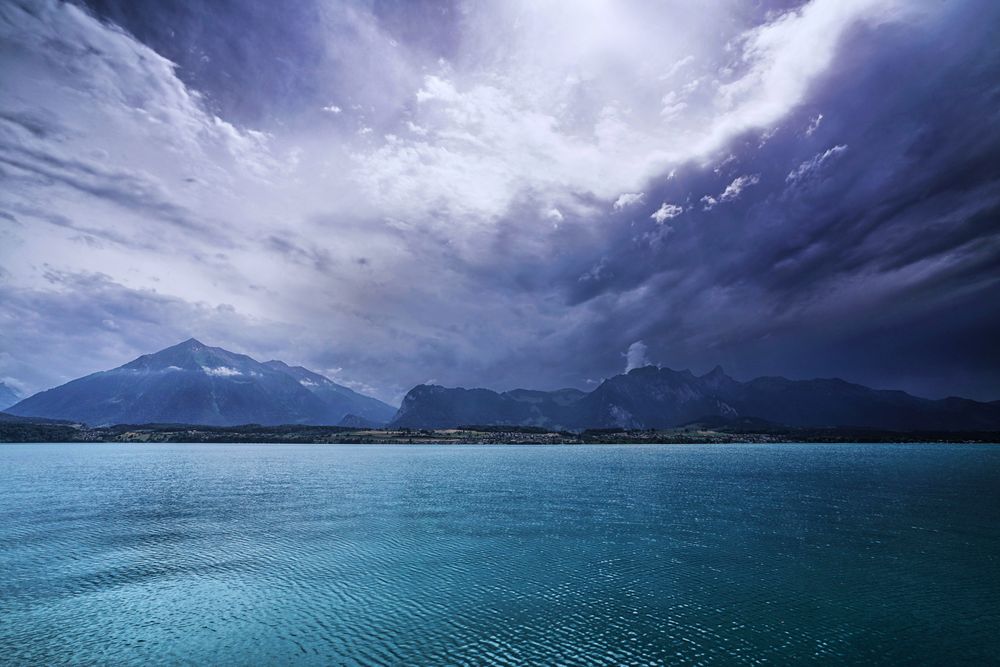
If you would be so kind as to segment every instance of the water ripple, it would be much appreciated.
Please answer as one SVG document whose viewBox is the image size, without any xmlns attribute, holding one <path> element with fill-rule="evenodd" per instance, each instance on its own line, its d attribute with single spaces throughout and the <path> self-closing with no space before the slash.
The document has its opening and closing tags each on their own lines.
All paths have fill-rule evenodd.
<svg viewBox="0 0 1000 667">
<path fill-rule="evenodd" d="M 801 662 L 943 664 L 991 662 L 1000 652 L 1000 562 L 1000 447 L 862 446 L 687 447 L 409 447 L 162 445 L 0 446 L 0 664 L 124 664 L 567 665 L 752 664 Z"/>
</svg>

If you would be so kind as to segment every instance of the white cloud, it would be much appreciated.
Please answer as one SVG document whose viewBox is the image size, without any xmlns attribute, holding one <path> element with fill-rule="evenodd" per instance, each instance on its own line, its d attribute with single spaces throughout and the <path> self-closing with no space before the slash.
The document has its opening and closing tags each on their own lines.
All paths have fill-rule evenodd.
<svg viewBox="0 0 1000 667">
<path fill-rule="evenodd" d="M 337 115 L 342 113 L 342 108 L 336 105 L 331 105 L 325 106 L 322 110 L 332 114 Z"/>
<path fill-rule="evenodd" d="M 625 371 L 626 373 L 634 369 L 646 366 L 650 363 L 647 356 L 648 347 L 643 341 L 639 340 L 630 344 L 624 356 L 626 357 L 626 364 Z"/>
<path fill-rule="evenodd" d="M 738 198 L 745 189 L 760 182 L 759 175 L 746 175 L 737 177 L 727 186 L 720 196 L 720 200 L 728 202 Z"/>
<path fill-rule="evenodd" d="M 812 81 L 827 69 L 844 32 L 860 21 L 883 21 L 895 18 L 895 0 L 813 0 L 799 9 L 774 16 L 768 22 L 726 35 L 719 32 L 718 14 L 671 6 L 602 2 L 582 3 L 569 16 L 559 3 L 514 2 L 478 7 L 468 15 L 468 67 L 445 66 L 426 76 L 411 98 L 417 103 L 405 138 L 357 154 L 356 180 L 370 200 L 380 202 L 390 214 L 439 220 L 445 215 L 463 221 L 447 229 L 452 236 L 497 222 L 526 193 L 556 202 L 578 193 L 617 204 L 621 192 L 634 192 L 651 178 L 689 160 L 708 158 L 736 135 L 750 128 L 768 129 L 800 103 Z M 663 95 L 649 99 L 649 77 L 683 79 Z M 663 40 L 662 27 L 669 18 L 676 39 Z M 740 26 L 734 10 L 731 25 Z"/>
<path fill-rule="evenodd" d="M 730 154 L 715 166 L 713 170 L 714 173 L 719 174 L 723 171 L 723 169 L 736 160 L 736 156 L 734 154 Z"/>
<path fill-rule="evenodd" d="M 703 210 L 707 211 L 712 209 L 723 202 L 729 202 L 738 198 L 745 189 L 758 183 L 760 179 L 758 174 L 738 176 L 731 182 L 726 187 L 718 196 L 704 195 L 700 200 L 703 206 Z"/>
<path fill-rule="evenodd" d="M 0 376 L 0 382 L 2 382 L 22 396 L 28 394 L 28 389 L 27 385 L 15 377 L 9 376 Z"/>
<path fill-rule="evenodd" d="M 578 282 L 582 283 L 599 282 L 609 277 L 608 262 L 606 258 L 602 258 L 599 262 L 592 267 L 585 273 L 578 277 Z"/>
<path fill-rule="evenodd" d="M 420 136 L 425 136 L 429 133 L 427 129 L 416 124 L 411 121 L 406 121 L 406 125 L 408 130 L 414 134 Z"/>
<path fill-rule="evenodd" d="M 429 75 L 425 77 L 423 87 L 416 92 L 416 100 L 421 103 L 434 100 L 444 102 L 455 102 L 460 101 L 461 97 L 452 82 L 435 75 Z"/>
<path fill-rule="evenodd" d="M 636 193 L 623 193 L 616 199 L 613 205 L 613 210 L 620 211 L 635 205 L 643 203 L 645 195 L 641 192 Z"/>
<path fill-rule="evenodd" d="M 243 376 L 242 372 L 234 368 L 222 366 L 218 367 L 206 367 L 202 366 L 202 371 L 209 376 L 220 377 L 228 377 Z"/>
<path fill-rule="evenodd" d="M 660 224 L 664 223 L 665 221 L 676 217 L 682 214 L 684 210 L 682 206 L 664 202 L 650 217 Z"/>
<path fill-rule="evenodd" d="M 669 67 L 666 72 L 660 76 L 660 80 L 666 80 L 671 78 L 684 68 L 692 63 L 695 59 L 693 55 L 687 55 L 676 62 Z"/>
<path fill-rule="evenodd" d="M 858 22 L 880 23 L 900 19 L 905 5 L 895 0 L 812 0 L 802 7 L 783 14 L 774 20 L 746 32 L 733 42 L 741 50 L 741 64 L 746 70 L 739 78 L 722 85 L 719 90 L 719 104 L 725 111 L 718 119 L 706 143 L 711 146 L 736 132 L 753 128 L 765 128 L 778 120 L 803 99 L 812 81 L 830 66 L 843 34 Z"/>
<path fill-rule="evenodd" d="M 809 124 L 806 129 L 805 134 L 810 137 L 819 127 L 824 117 L 822 113 L 819 113 L 811 119 Z"/>
<path fill-rule="evenodd" d="M 820 168 L 829 160 L 838 156 L 848 149 L 847 145 L 836 145 L 823 152 L 817 154 L 808 160 L 801 163 L 786 176 L 786 183 L 792 183 L 798 181 L 808 176 Z"/>
<path fill-rule="evenodd" d="M 266 150 L 269 138 L 265 133 L 241 130 L 203 108 L 199 94 L 192 92 L 175 76 L 174 64 L 123 31 L 106 27 L 76 5 L 51 2 L 36 2 L 27 7 L 9 3 L 0 12 L 0 31 L 8 49 L 18 57 L 7 60 L 3 69 L 4 111 L 29 115 L 43 109 L 61 117 L 49 116 L 48 121 L 62 123 L 63 139 L 70 142 L 76 156 L 92 155 L 94 145 L 108 150 L 110 158 L 131 157 L 151 163 L 157 149 L 191 160 L 190 169 L 213 158 L 229 160 L 227 167 L 262 176 L 274 165 Z M 97 119 L 113 114 L 117 122 L 113 128 L 102 128 Z M 55 67 L 50 54 L 57 51 L 62 54 Z M 109 135 L 118 139 L 114 142 L 103 141 Z M 73 108 L 74 114 L 63 114 L 65 108 Z M 99 136 L 86 136 L 97 129 Z"/>
<path fill-rule="evenodd" d="M 0 35 L 11 55 L 0 70 L 0 87 L 6 92 L 0 103 L 0 157 L 18 173 L 18 187 L 4 190 L 0 203 L 24 213 L 37 201 L 46 201 L 45 210 L 65 217 L 89 220 L 93 232 L 137 244 L 171 237 L 171 230 L 155 222 L 168 222 L 190 239 L 192 232 L 209 233 L 220 225 L 217 214 L 228 209 L 230 195 L 238 180 L 258 185 L 270 178 L 280 166 L 268 148 L 272 138 L 267 133 L 239 129 L 204 109 L 197 94 L 189 91 L 175 75 L 173 64 L 122 31 L 107 27 L 73 4 L 40 1 L 26 6 L 11 3 L 0 6 Z M 136 230 L 138 221 L 146 222 L 143 230 Z"/>
<path fill-rule="evenodd" d="M 687 102 L 682 100 L 676 91 L 670 91 L 661 98 L 661 106 L 660 115 L 665 118 L 670 118 L 684 111 L 688 106 Z"/>
<path fill-rule="evenodd" d="M 357 167 L 353 175 L 367 196 L 400 216 L 440 219 L 442 214 L 461 220 L 463 227 L 448 226 L 451 234 L 467 232 L 500 219 L 518 196 L 528 193 L 560 202 L 561 207 L 572 205 L 571 192 L 594 193 L 602 200 L 617 196 L 616 184 L 622 182 L 620 168 L 633 172 L 624 181 L 638 183 L 643 167 L 629 158 L 641 149 L 625 122 L 627 113 L 612 104 L 601 109 L 587 135 L 573 136 L 563 133 L 558 116 L 520 105 L 518 93 L 496 85 L 478 84 L 459 92 L 451 82 L 430 75 L 416 97 L 426 109 L 420 124 L 436 137 L 433 142 L 421 136 L 403 138 L 366 153 L 356 152 Z"/>
</svg>

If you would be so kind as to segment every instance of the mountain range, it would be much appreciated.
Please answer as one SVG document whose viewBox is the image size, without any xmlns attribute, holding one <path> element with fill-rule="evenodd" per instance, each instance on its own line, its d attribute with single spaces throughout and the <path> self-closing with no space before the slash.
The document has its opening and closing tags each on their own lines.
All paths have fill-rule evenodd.
<svg viewBox="0 0 1000 667">
<path fill-rule="evenodd" d="M 500 393 L 484 389 L 447 388 L 433 385 L 416 386 L 406 395 L 391 427 L 442 428 L 450 426 L 500 424 L 572 430 L 603 428 L 645 429 L 671 428 L 709 417 L 732 419 L 751 417 L 776 424 L 800 427 L 858 427 L 893 430 L 1000 430 L 1000 402 L 984 403 L 961 398 L 923 399 L 900 391 L 878 390 L 836 379 L 794 381 L 778 377 L 763 377 L 745 382 L 735 381 L 719 367 L 704 375 L 649 366 L 607 379 L 589 394 L 568 388 L 552 392 L 517 390 Z"/>
<path fill-rule="evenodd" d="M 703 375 L 649 365 L 606 379 L 590 393 L 571 388 L 552 391 L 521 389 L 502 392 L 418 384 L 406 394 L 399 409 L 338 384 L 320 374 L 276 360 L 263 362 L 191 339 L 156 353 L 142 356 L 118 368 L 89 375 L 24 399 L 5 410 L 14 416 L 75 421 L 93 426 L 152 423 L 193 424 L 213 426 L 298 424 L 431 429 L 464 426 L 530 426 L 561 430 L 606 429 L 665 429 L 705 420 L 760 420 L 777 425 L 820 428 L 849 427 L 906 431 L 1000 431 L 1000 402 L 985 403 L 959 398 L 929 400 L 898 391 L 878 390 L 836 379 L 792 380 L 779 377 L 764 377 L 738 382 L 718 367 Z"/>
<path fill-rule="evenodd" d="M 265 425 L 284 424 L 336 425 L 347 419 L 353 425 L 360 421 L 373 425 L 384 425 L 397 412 L 392 406 L 338 384 L 319 374 L 298 366 L 292 367 L 280 361 L 259 362 L 248 356 L 205 345 L 193 338 L 154 354 L 144 355 L 118 368 L 89 375 L 27 398 L 6 409 L 12 415 L 70 420 L 95 426 L 123 423 L 180 423 L 225 426 L 253 423 Z"/>
</svg>

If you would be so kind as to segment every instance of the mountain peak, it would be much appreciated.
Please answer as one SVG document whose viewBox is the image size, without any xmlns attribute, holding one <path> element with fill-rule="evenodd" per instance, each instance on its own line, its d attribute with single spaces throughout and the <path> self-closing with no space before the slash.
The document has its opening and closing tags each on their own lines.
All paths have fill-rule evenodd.
<svg viewBox="0 0 1000 667">
<path fill-rule="evenodd" d="M 651 364 L 645 366 L 637 367 L 630 370 L 625 374 L 629 375 L 649 375 L 656 374 L 660 369 L 656 366 Z"/>
<path fill-rule="evenodd" d="M 207 346 L 197 339 L 192 337 L 180 342 L 144 356 L 148 357 L 174 353 L 196 352 L 200 350 L 212 349 Z"/>
<path fill-rule="evenodd" d="M 385 423 L 396 413 L 395 408 L 373 398 L 354 392 L 302 367 L 290 367 L 276 360 L 263 365 L 249 356 L 206 345 L 192 338 L 154 353 L 141 356 L 122 366 L 80 378 L 21 402 L 15 407 L 26 416 L 70 415 L 71 420 L 95 424 L 161 422 L 225 425 L 249 423 L 272 424 L 289 423 L 336 424 L 349 413 L 376 423 Z"/>
<path fill-rule="evenodd" d="M 664 366 L 654 365 L 650 364 L 645 366 L 635 368 L 622 375 L 613 377 L 623 377 L 653 379 L 662 379 L 667 378 L 682 379 L 686 381 L 695 379 L 694 375 L 689 369 L 677 370 Z"/>
<path fill-rule="evenodd" d="M 716 365 L 713 369 L 698 378 L 702 385 L 712 390 L 717 391 L 731 390 L 740 384 L 731 377 L 727 375 L 721 365 Z"/>
<path fill-rule="evenodd" d="M 769 423 L 798 428 L 842 427 L 899 430 L 995 430 L 1000 424 L 1000 403 L 981 403 L 959 399 L 931 400 L 917 398 L 903 392 L 876 390 L 834 379 L 794 380 L 764 377 L 742 382 L 728 376 L 720 365 L 697 378 L 689 371 L 646 365 L 606 379 L 590 393 L 581 392 L 558 401 L 553 393 L 520 389 L 499 394 L 485 389 L 469 390 L 419 384 L 408 392 L 392 425 L 415 428 L 445 428 L 473 424 L 536 426 L 565 429 L 668 429 L 691 423 L 760 425 Z"/>
<path fill-rule="evenodd" d="M 729 377 L 725 372 L 721 365 L 716 365 L 713 369 L 701 376 L 700 375 L 701 379 L 721 379 L 725 378 L 728 379 Z"/>
<path fill-rule="evenodd" d="M 227 354 L 234 354 L 221 348 L 209 347 L 193 337 L 186 340 L 166 348 L 154 353 L 149 356 L 154 356 L 184 354 L 193 354 L 217 352 Z"/>
<path fill-rule="evenodd" d="M 245 355 L 230 352 L 222 348 L 207 346 L 193 337 L 179 343 L 150 354 L 143 355 L 121 367 L 128 370 L 158 370 L 173 369 L 196 370 L 211 369 L 223 367 L 230 369 L 240 368 L 246 370 L 258 363 Z"/>
</svg>

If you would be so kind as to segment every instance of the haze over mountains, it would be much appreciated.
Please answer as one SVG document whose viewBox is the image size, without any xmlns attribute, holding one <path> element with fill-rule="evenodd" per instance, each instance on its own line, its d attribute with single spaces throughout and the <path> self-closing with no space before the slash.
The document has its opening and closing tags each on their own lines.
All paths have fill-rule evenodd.
<svg viewBox="0 0 1000 667">
<path fill-rule="evenodd" d="M 352 425 L 363 422 L 369 425 L 385 424 L 395 414 L 395 407 L 361 394 L 301 367 L 291 367 L 279 361 L 259 362 L 248 356 L 205 345 L 193 338 L 154 354 L 144 355 L 118 368 L 92 374 L 30 397 L 9 408 L 8 412 L 19 416 L 64 419 L 95 425 L 123 423 L 182 423 L 226 426 L 251 423 L 264 424 L 337 424 L 350 415 Z"/>
<path fill-rule="evenodd" d="M 352 427 L 445 428 L 470 425 L 532 426 L 568 430 L 603 428 L 646 429 L 672 428 L 706 418 L 723 419 L 751 418 L 793 427 L 858 427 L 893 430 L 1000 430 L 1000 405 L 959 398 L 928 400 L 899 391 L 876 390 L 837 379 L 795 381 L 777 377 L 763 377 L 740 383 L 718 367 L 702 376 L 648 365 L 607 379 L 590 393 L 571 388 L 552 391 L 518 389 L 500 393 L 487 389 L 448 388 L 421 384 L 408 391 L 398 411 L 392 406 L 344 387 L 313 371 L 276 360 L 263 362 L 191 339 L 111 370 L 95 373 L 25 399 L 6 409 L 10 414 L 27 417 L 69 420 L 90 425 L 169 423 L 226 426 L 256 424 L 344 425 Z"/>
<path fill-rule="evenodd" d="M 18 391 L 1 381 L 0 382 L 0 411 L 16 403 L 22 398 Z"/>
</svg>

